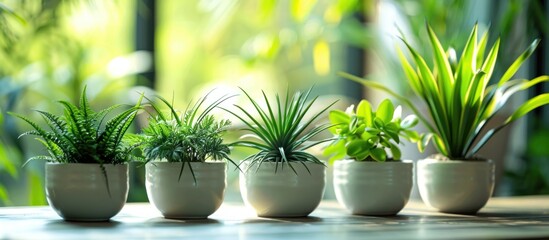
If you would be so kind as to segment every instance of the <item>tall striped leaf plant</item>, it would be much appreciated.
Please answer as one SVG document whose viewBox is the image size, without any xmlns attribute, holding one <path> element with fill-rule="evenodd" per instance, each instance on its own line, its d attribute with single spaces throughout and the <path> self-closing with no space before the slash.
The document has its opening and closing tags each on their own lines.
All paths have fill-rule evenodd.
<svg viewBox="0 0 549 240">
<path fill-rule="evenodd" d="M 479 38 L 478 25 L 474 26 L 458 60 L 453 49 L 445 50 L 431 27 L 427 24 L 427 30 L 434 61 L 431 67 L 420 54 L 409 42 L 401 38 L 411 57 L 411 62 L 400 49 L 398 51 L 402 66 L 409 83 L 415 94 L 425 103 L 429 117 L 425 117 L 410 100 L 379 83 L 344 73 L 341 74 L 349 79 L 363 84 L 368 87 L 382 90 L 398 99 L 412 110 L 429 131 L 422 140 L 421 148 L 431 140 L 440 154 L 418 162 L 418 181 L 421 195 L 426 203 L 444 212 L 475 213 L 484 205 L 493 191 L 494 165 L 491 160 L 484 160 L 477 156 L 478 151 L 499 131 L 536 108 L 549 104 L 549 94 L 545 93 L 535 96 L 523 103 L 503 122 L 491 129 L 487 129 L 487 124 L 501 111 L 512 95 L 540 83 L 549 81 L 549 76 L 544 75 L 531 79 L 512 79 L 519 68 L 537 47 L 539 40 L 535 40 L 507 69 L 499 79 L 495 79 L 493 74 L 497 63 L 500 39 L 496 40 L 492 46 L 488 48 L 488 32 L 483 33 Z"/>
</svg>

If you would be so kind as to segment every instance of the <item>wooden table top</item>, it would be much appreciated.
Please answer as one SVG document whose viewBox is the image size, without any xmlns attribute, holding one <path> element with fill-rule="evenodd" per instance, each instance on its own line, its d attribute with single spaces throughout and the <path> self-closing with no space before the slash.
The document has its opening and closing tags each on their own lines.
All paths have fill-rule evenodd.
<svg viewBox="0 0 549 240">
<path fill-rule="evenodd" d="M 122 211 L 109 222 L 97 223 L 64 222 L 49 206 L 37 207 L 14 207 L 0 208 L 0 239 L 139 239 L 174 238 L 213 239 L 370 239 L 515 239 L 531 238 L 549 239 L 549 196 L 530 196 L 524 197 L 492 198 L 477 216 L 442 214 L 426 208 L 421 202 L 411 202 L 395 217 L 374 217 L 350 215 L 334 201 L 324 201 L 308 218 L 293 218 L 273 219 L 256 217 L 252 211 L 246 208 L 240 203 L 224 203 L 218 211 L 205 220 L 172 220 L 163 218 L 157 210 L 148 203 L 128 203 Z"/>
</svg>

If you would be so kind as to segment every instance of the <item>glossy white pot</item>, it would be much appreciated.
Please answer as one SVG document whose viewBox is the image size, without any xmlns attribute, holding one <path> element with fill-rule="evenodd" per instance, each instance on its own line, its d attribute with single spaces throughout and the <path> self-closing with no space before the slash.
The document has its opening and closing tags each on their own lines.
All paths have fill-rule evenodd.
<svg viewBox="0 0 549 240">
<path fill-rule="evenodd" d="M 226 162 L 191 162 L 192 170 L 196 179 L 196 184 L 188 164 L 186 162 L 180 179 L 179 179 L 181 168 L 183 163 L 177 162 L 150 162 L 146 164 L 146 188 L 149 200 L 166 218 L 185 219 L 195 219 L 206 218 L 217 210 L 223 202 L 226 183 Z"/>
<path fill-rule="evenodd" d="M 279 164 L 275 172 L 276 164 L 272 162 L 265 162 L 260 165 L 254 163 L 250 168 L 247 161 L 241 165 L 242 172 L 240 174 L 240 189 L 242 197 L 246 206 L 253 208 L 259 217 L 303 217 L 309 215 L 319 204 L 322 198 L 324 192 L 326 167 L 320 164 L 305 162 L 305 166 L 301 163 L 291 163 L 297 174 L 286 164 Z"/>
<path fill-rule="evenodd" d="M 106 178 L 99 164 L 63 163 L 47 163 L 45 172 L 46 180 L 46 194 L 49 205 L 54 209 L 59 216 L 66 220 L 73 221 L 106 221 L 117 214 L 122 208 L 127 200 L 129 184 L 128 175 L 128 164 L 103 164 L 106 172 L 107 178 Z"/>
<path fill-rule="evenodd" d="M 494 177 L 495 167 L 493 161 L 489 160 L 483 161 L 440 160 L 433 159 L 424 159 L 417 162 L 418 185 L 421 197 L 426 204 L 442 212 L 464 214 L 474 214 L 480 210 L 486 203 L 492 194 L 494 186 Z"/>
<path fill-rule="evenodd" d="M 334 161 L 334 188 L 337 200 L 342 205 L 352 214 L 363 215 L 395 215 L 405 206 L 409 199 L 413 183 L 413 164 L 411 161 L 377 162 L 372 162 L 348 160 Z"/>
</svg>

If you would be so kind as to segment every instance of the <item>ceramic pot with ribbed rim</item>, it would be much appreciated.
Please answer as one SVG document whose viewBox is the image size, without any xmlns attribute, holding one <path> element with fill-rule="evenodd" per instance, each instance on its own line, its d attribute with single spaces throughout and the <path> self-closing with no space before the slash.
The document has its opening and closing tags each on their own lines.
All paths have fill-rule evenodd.
<svg viewBox="0 0 549 240">
<path fill-rule="evenodd" d="M 129 186 L 128 171 L 128 164 L 103 164 L 106 175 L 106 179 L 100 164 L 68 163 L 47 163 L 45 173 L 46 181 L 45 181 L 47 201 L 59 216 L 68 221 L 107 221 L 118 213 L 123 207 L 127 199 Z"/>
<path fill-rule="evenodd" d="M 283 164 L 279 163 L 277 168 L 275 162 L 264 162 L 260 164 L 255 164 L 249 165 L 249 162 L 245 162 L 240 165 L 243 172 L 240 173 L 240 189 L 242 197 L 246 206 L 254 209 L 258 216 L 263 217 L 301 217 L 308 216 L 319 204 L 323 196 L 325 187 L 325 176 L 326 168 L 323 164 L 319 164 L 310 162 L 294 162 L 290 163 L 296 172 L 293 171 L 288 164 Z"/>
<path fill-rule="evenodd" d="M 196 183 L 187 162 L 185 163 L 182 174 L 181 169 L 183 163 L 179 162 L 153 162 L 146 163 L 146 189 L 149 200 L 166 218 L 183 219 L 201 219 L 206 218 L 217 210 L 223 202 L 226 185 L 226 162 L 190 162 L 196 181 Z"/>
<path fill-rule="evenodd" d="M 465 161 L 459 160 L 450 160 L 424 159 L 417 162 L 417 176 L 419 191 L 422 198 L 425 204 L 436 209 L 441 212 L 463 214 L 475 214 L 484 206 L 492 194 L 494 186 L 494 180 L 495 166 L 493 161 L 489 160 L 469 160 Z"/>
<path fill-rule="evenodd" d="M 360 215 L 372 215 L 376 216 L 395 215 L 404 208 L 409 199 L 413 183 L 413 162 L 409 161 L 399 161 L 379 162 L 346 160 L 334 161 L 333 179 L 334 189 L 337 201 L 347 209 L 351 214 Z"/>
</svg>

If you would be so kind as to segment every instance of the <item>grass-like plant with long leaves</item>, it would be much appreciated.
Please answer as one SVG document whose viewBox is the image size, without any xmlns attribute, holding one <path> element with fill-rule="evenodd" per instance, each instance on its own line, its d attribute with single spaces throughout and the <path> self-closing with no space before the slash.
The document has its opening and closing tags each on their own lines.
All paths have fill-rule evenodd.
<svg viewBox="0 0 549 240">
<path fill-rule="evenodd" d="M 311 108 L 318 97 L 313 98 L 309 103 L 308 99 L 312 89 L 311 87 L 306 93 L 296 92 L 291 98 L 288 90 L 283 101 L 277 93 L 275 102 L 270 102 L 263 91 L 262 95 L 267 108 L 262 108 L 257 101 L 252 98 L 245 90 L 241 89 L 244 94 L 253 106 L 253 111 L 247 110 L 240 106 L 235 105 L 241 114 L 225 109 L 243 122 L 247 126 L 243 129 L 251 133 L 245 136 L 257 140 L 242 140 L 238 141 L 233 145 L 247 147 L 258 150 L 258 152 L 247 157 L 243 161 L 250 161 L 249 168 L 257 163 L 259 168 L 263 162 L 275 162 L 275 172 L 278 170 L 279 164 L 283 167 L 286 163 L 297 175 L 297 173 L 291 162 L 303 164 L 308 171 L 310 171 L 304 163 L 309 162 L 324 164 L 315 156 L 305 150 L 332 139 L 312 140 L 316 135 L 332 126 L 328 124 L 324 124 L 316 126 L 311 126 L 324 112 L 332 106 L 335 102 L 315 113 L 308 119 L 304 118 Z"/>
<path fill-rule="evenodd" d="M 412 142 L 417 142 L 421 140 L 421 136 L 417 132 L 411 129 L 418 123 L 418 118 L 414 115 L 409 115 L 401 119 L 402 109 L 399 105 L 396 109 L 390 100 L 386 99 L 379 104 L 375 112 L 370 103 L 366 100 L 362 100 L 358 105 L 355 112 L 354 105 L 352 105 L 344 112 L 340 110 L 332 110 L 329 115 L 330 121 L 334 126 L 329 129 L 336 137 L 335 141 L 325 148 L 324 155 L 331 155 L 330 162 L 348 157 L 357 161 L 371 161 L 384 162 L 388 160 L 394 160 L 396 161 L 401 159 L 401 152 L 399 146 L 402 138 Z"/>
<path fill-rule="evenodd" d="M 431 27 L 426 25 L 434 58 L 434 66 L 429 67 L 423 57 L 404 39 L 402 39 L 413 60 L 415 68 L 399 49 L 399 53 L 403 69 L 413 90 L 425 103 L 429 111 L 432 122 L 427 120 L 408 99 L 392 91 L 383 85 L 373 81 L 342 73 L 342 76 L 361 83 L 369 87 L 380 89 L 395 97 L 411 108 L 431 133 L 424 138 L 423 142 L 428 142 L 431 136 L 440 154 L 450 159 L 474 159 L 477 153 L 495 133 L 534 109 L 549 103 L 549 93 L 544 93 L 534 97 L 523 103 L 502 123 L 496 127 L 488 130 L 484 135 L 482 131 L 486 125 L 504 106 L 512 95 L 535 85 L 549 80 L 549 76 L 543 75 L 530 80 L 524 79 L 511 79 L 523 63 L 532 53 L 540 42 L 536 39 L 509 67 L 499 80 L 489 86 L 497 60 L 500 43 L 498 38 L 485 56 L 488 38 L 486 31 L 478 41 L 478 27 L 475 25 L 458 61 L 453 50 L 445 51 Z"/>
<path fill-rule="evenodd" d="M 88 163 L 111 164 L 120 164 L 130 161 L 130 153 L 134 147 L 127 144 L 124 138 L 126 132 L 131 125 L 141 107 L 141 97 L 136 105 L 116 115 L 106 122 L 107 115 L 123 105 L 115 105 L 97 112 L 90 107 L 86 94 L 86 88 L 84 88 L 80 100 L 79 107 L 67 101 L 58 101 L 64 108 L 64 116 L 57 116 L 48 112 L 36 110 L 42 116 L 50 130 L 48 131 L 26 117 L 15 113 L 9 113 L 21 119 L 33 127 L 34 130 L 28 131 L 19 136 L 34 135 L 46 148 L 48 155 L 42 155 L 31 157 L 27 162 L 33 160 L 45 160 L 49 162 L 66 163 Z"/>
<path fill-rule="evenodd" d="M 185 165 L 188 165 L 196 184 L 196 179 L 190 162 L 204 162 L 207 160 L 227 160 L 237 166 L 235 162 L 231 160 L 229 156 L 230 152 L 229 144 L 223 143 L 223 135 L 227 127 L 231 124 L 230 121 L 225 119 L 217 121 L 211 113 L 220 103 L 233 96 L 223 96 L 207 106 L 202 110 L 202 107 L 208 96 L 208 94 L 193 104 L 189 104 L 184 112 L 180 112 L 173 107 L 173 105 L 161 96 L 156 97 L 167 107 L 169 114 L 164 112 L 155 104 L 149 99 L 151 107 L 155 110 L 156 114 L 150 114 L 148 126 L 142 129 L 143 133 L 135 137 L 133 141 L 140 146 L 143 151 L 143 155 L 140 159 L 146 162 L 154 161 L 183 162 L 178 179 L 180 181 Z"/>
</svg>

